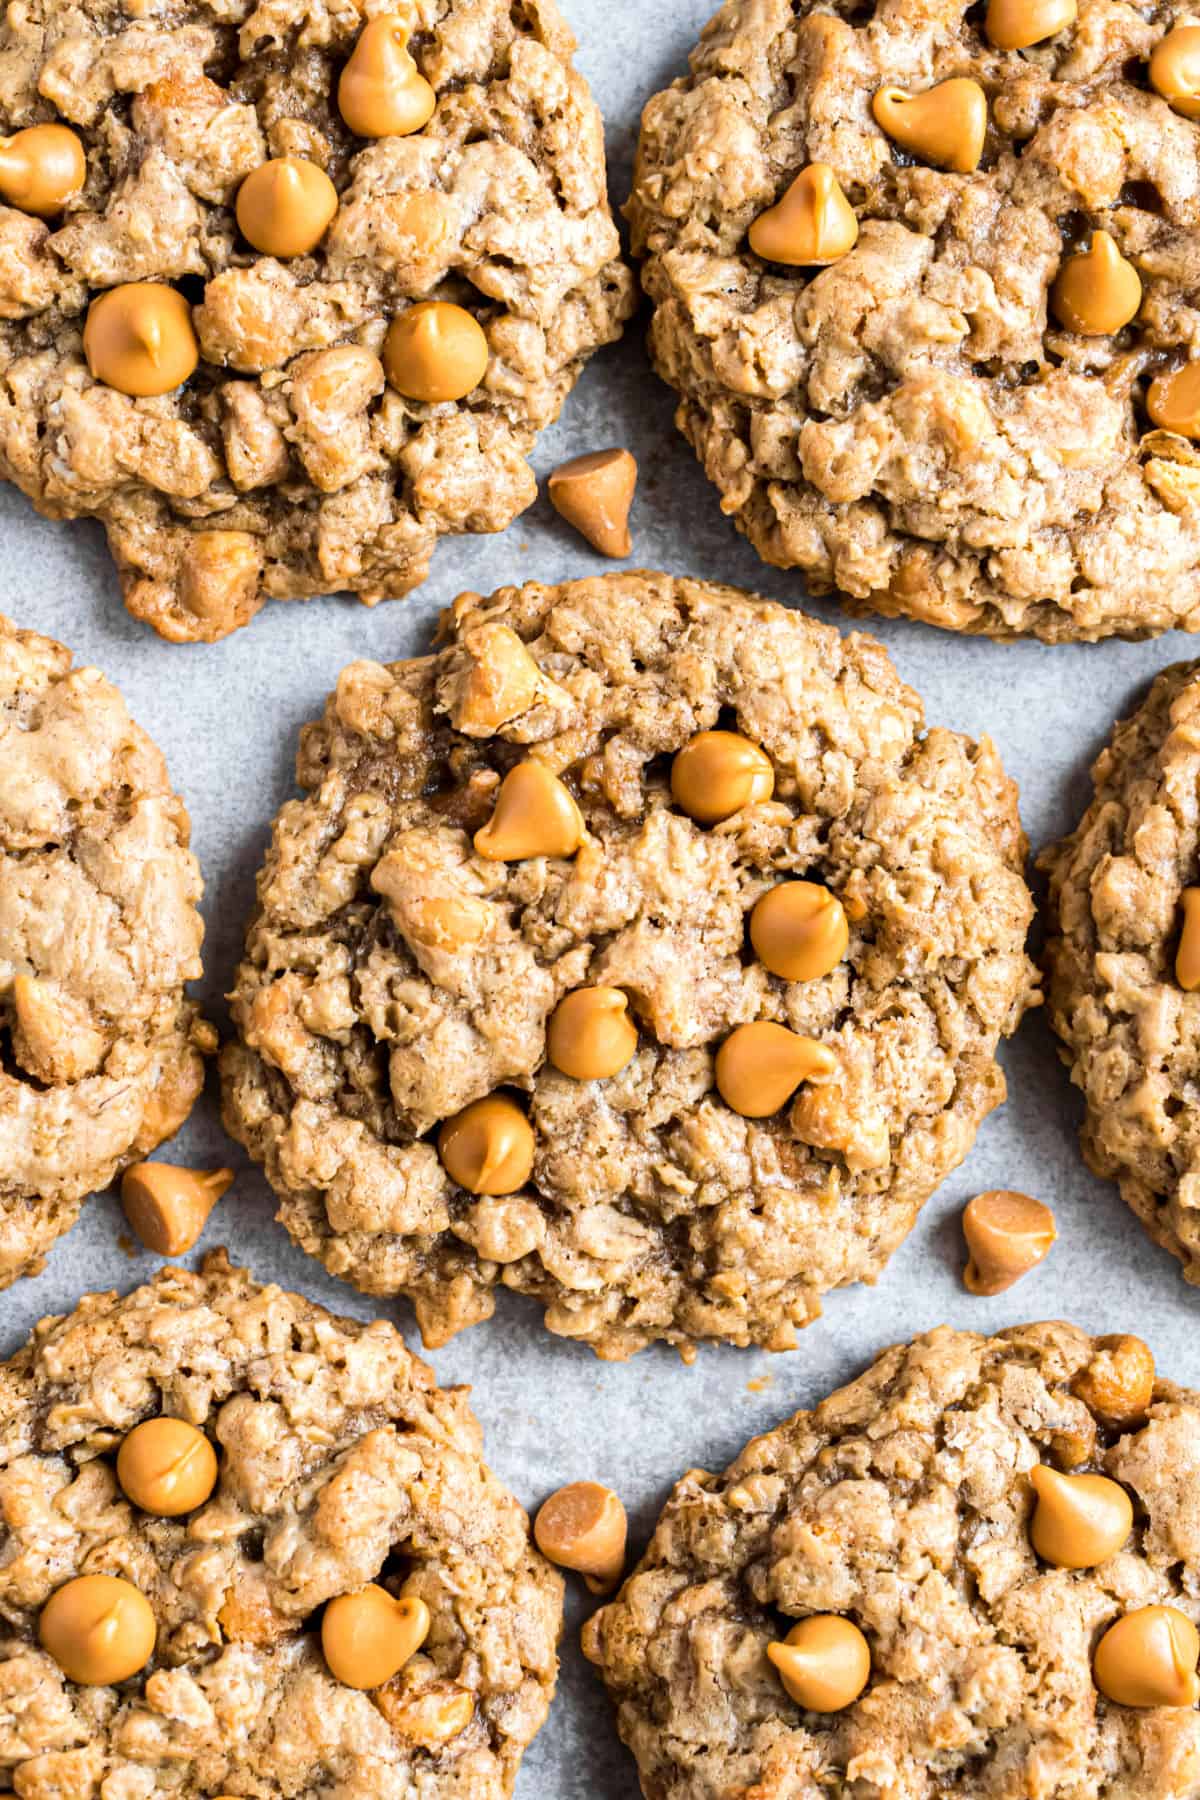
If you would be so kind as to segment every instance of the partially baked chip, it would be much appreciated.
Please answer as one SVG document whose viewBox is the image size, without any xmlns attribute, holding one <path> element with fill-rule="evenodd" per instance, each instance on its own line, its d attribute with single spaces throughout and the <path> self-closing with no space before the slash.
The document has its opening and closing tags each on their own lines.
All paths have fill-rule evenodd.
<svg viewBox="0 0 1200 1800">
<path fill-rule="evenodd" d="M 42 0 L 8 8 L 0 21 L 0 126 L 18 135 L 0 160 L 0 307 L 0 470 L 52 517 L 97 516 L 104 524 L 130 610 L 171 640 L 214 640 L 245 624 L 265 601 L 349 589 L 368 602 L 405 594 L 423 580 L 441 535 L 503 530 L 537 495 L 527 456 L 596 348 L 617 337 L 634 298 L 608 205 L 602 119 L 572 60 L 575 41 L 552 0 L 398 0 L 365 9 L 344 0 L 314 10 L 303 0 L 184 0 L 176 6 Z M 386 335 L 419 302 L 441 309 L 419 327 L 417 364 Z M 51 125 L 67 137 L 28 136 Z"/>
<path fill-rule="evenodd" d="M 812 592 L 835 589 L 852 609 L 909 615 L 953 630 L 1056 641 L 1200 629 L 1200 333 L 1196 272 L 1200 259 L 1200 20 L 1186 0 L 1134 5 L 1105 0 L 819 0 L 727 0 L 705 30 L 686 74 L 646 106 L 629 217 L 654 313 L 650 339 L 658 371 L 679 393 L 678 421 L 733 519 L 768 563 L 803 571 Z"/>
<path fill-rule="evenodd" d="M 996 1048 L 1038 994 L 1024 944 L 1031 913 L 1015 790 L 990 743 L 931 728 L 880 645 L 733 589 L 644 572 L 460 598 L 437 656 L 389 666 L 353 663 L 301 741 L 297 776 L 305 792 L 277 817 L 231 1005 L 239 1040 L 223 1051 L 225 1123 L 268 1172 L 288 1231 L 329 1269 L 374 1294 L 409 1294 L 427 1344 L 491 1314 L 498 1284 L 537 1297 L 550 1328 L 618 1359 L 659 1338 L 690 1352 L 703 1338 L 788 1349 L 828 1288 L 876 1276 L 1005 1091 Z"/>
<path fill-rule="evenodd" d="M 75 1222 L 82 1200 L 174 1133 L 186 1119 L 203 1085 L 203 1054 L 215 1050 L 216 1038 L 183 986 L 201 974 L 200 871 L 189 846 L 190 823 L 158 750 L 131 718 L 119 692 L 95 668 L 73 668 L 69 649 L 0 618 L 0 1288 L 41 1268 L 46 1250 Z"/>
</svg>

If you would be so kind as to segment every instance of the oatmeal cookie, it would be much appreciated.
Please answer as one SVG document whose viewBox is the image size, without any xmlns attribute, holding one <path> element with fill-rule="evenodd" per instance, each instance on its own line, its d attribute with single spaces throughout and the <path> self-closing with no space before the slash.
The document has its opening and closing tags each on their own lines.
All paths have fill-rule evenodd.
<svg viewBox="0 0 1200 1800">
<path fill-rule="evenodd" d="M 654 314 L 650 340 L 659 373 L 681 395 L 677 418 L 730 515 L 768 563 L 802 570 L 812 592 L 836 589 L 852 609 L 910 615 L 954 630 L 1055 641 L 1200 629 L 1200 210 L 1200 35 L 1195 6 L 1176 0 L 1134 6 L 1106 0 L 892 0 L 884 7 L 839 0 L 727 0 L 703 34 L 688 75 L 652 99 L 645 111 L 629 216 Z"/>
<path fill-rule="evenodd" d="M 73 668 L 68 649 L 0 618 L 0 1287 L 39 1270 L 50 1245 L 76 1221 L 81 1201 L 175 1132 L 186 1119 L 203 1084 L 202 1052 L 215 1050 L 216 1037 L 184 994 L 184 983 L 201 975 L 200 872 L 188 846 L 190 825 L 183 803 L 172 790 L 161 754 L 131 718 L 118 691 L 94 668 Z"/>
<path fill-rule="evenodd" d="M 575 41 L 552 0 L 407 0 L 393 13 L 340 0 L 315 12 L 302 0 L 182 0 L 150 8 L 103 0 L 33 0 L 0 17 L 0 122 L 15 136 L 0 158 L 0 298 L 0 470 L 52 517 L 94 515 L 104 523 L 130 611 L 171 640 L 215 640 L 248 622 L 264 600 L 350 589 L 368 602 L 405 594 L 424 579 L 439 536 L 503 530 L 537 494 L 527 456 L 596 347 L 617 338 L 633 297 L 608 205 L 601 116 L 571 61 Z"/>
<path fill-rule="evenodd" d="M 1200 894 L 1200 828 L 1196 800 L 1200 771 L 1200 663 L 1174 665 L 1157 678 L 1139 711 L 1118 725 L 1093 770 L 1094 798 L 1074 832 L 1040 856 L 1050 878 L 1046 959 L 1050 1021 L 1062 1041 L 1062 1054 L 1088 1103 L 1081 1136 L 1085 1159 L 1097 1174 L 1114 1181 L 1151 1236 L 1180 1259 L 1187 1280 L 1200 1283 L 1200 1124 L 1194 1099 L 1200 1056 L 1200 985 L 1188 916 Z"/>
<path fill-rule="evenodd" d="M 216 1252 L 197 1274 L 170 1267 L 127 1297 L 93 1293 L 70 1316 L 47 1318 L 0 1372 L 0 1778 L 25 1800 L 194 1800 L 227 1793 L 251 1800 L 313 1800 L 334 1793 L 344 1800 L 498 1800 L 511 1793 L 521 1756 L 543 1722 L 555 1687 L 562 1581 L 532 1546 L 525 1512 L 481 1460 L 481 1435 L 462 1388 L 441 1390 L 391 1326 L 338 1319 L 303 1298 L 257 1283 Z M 386 1680 L 361 1660 L 365 1646 L 337 1642 L 338 1609 L 375 1605 L 385 1619 L 410 1622 L 392 1657 L 408 1655 Z M 115 1645 L 89 1641 L 80 1630 L 80 1578 L 107 1577 Z M 164 1456 L 152 1434 L 167 1429 L 172 1449 Z"/>
<path fill-rule="evenodd" d="M 693 1469 L 674 1487 L 643 1559 L 616 1599 L 585 1626 L 584 1649 L 600 1667 L 647 1794 L 657 1800 L 818 1800 L 834 1793 L 862 1800 L 998 1800 L 1037 1794 L 1047 1800 L 1189 1800 L 1200 1772 L 1200 1716 L 1195 1705 L 1200 1548 L 1194 1494 L 1200 1471 L 1200 1395 L 1155 1378 L 1152 1356 L 1137 1337 L 1094 1340 L 1069 1323 L 1019 1327 L 989 1339 L 944 1328 L 884 1352 L 862 1378 L 753 1441 L 721 1476 Z"/>
<path fill-rule="evenodd" d="M 301 734 L 298 798 L 276 820 L 231 1006 L 239 1041 L 223 1051 L 225 1123 L 268 1172 L 288 1231 L 331 1270 L 374 1294 L 408 1294 L 429 1345 L 492 1313 L 498 1283 L 538 1298 L 549 1328 L 618 1359 L 659 1338 L 690 1350 L 702 1338 L 788 1349 L 828 1288 L 876 1276 L 1005 1089 L 995 1052 L 1037 993 L 1023 945 L 1031 913 L 1015 790 L 990 743 L 931 728 L 879 644 L 729 588 L 644 572 L 460 598 L 438 656 L 389 666 L 360 662 L 345 669 L 321 719 Z"/>
</svg>

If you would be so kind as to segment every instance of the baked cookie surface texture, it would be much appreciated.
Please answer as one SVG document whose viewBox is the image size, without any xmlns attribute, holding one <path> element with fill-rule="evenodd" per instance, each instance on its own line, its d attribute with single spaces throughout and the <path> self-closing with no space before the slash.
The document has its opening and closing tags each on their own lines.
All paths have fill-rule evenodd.
<svg viewBox="0 0 1200 1800">
<path fill-rule="evenodd" d="M 944 1329 L 884 1352 L 862 1378 L 751 1442 L 723 1475 L 690 1470 L 670 1495 L 644 1557 L 615 1600 L 586 1624 L 583 1648 L 600 1667 L 647 1795 L 657 1800 L 727 1800 L 728 1796 L 872 1800 L 1012 1800 L 1035 1793 L 1047 1800 L 1188 1800 L 1200 1769 L 1195 1480 L 1200 1464 L 1200 1395 L 1155 1378 L 1151 1353 L 1138 1338 L 1093 1340 L 1070 1324 L 1019 1327 L 990 1340 Z M 785 1638 L 802 1645 L 819 1631 L 820 1656 L 805 1670 L 787 1658 Z M 848 1682 L 829 1651 L 844 1638 L 862 1652 Z M 792 1699 L 784 1674 L 809 1704 Z"/>
<path fill-rule="evenodd" d="M 27 1346 L 0 1369 L 0 1785 L 29 1800 L 161 1800 L 161 1796 L 370 1800 L 497 1800 L 511 1793 L 521 1756 L 543 1721 L 555 1686 L 562 1580 L 532 1547 L 525 1512 L 481 1461 L 481 1435 L 462 1389 L 441 1390 L 392 1327 L 337 1319 L 307 1300 L 255 1282 L 216 1252 L 197 1275 L 171 1267 L 131 1295 L 91 1294 L 70 1316 L 43 1320 Z M 330 1618 L 367 1602 L 389 1620 L 420 1621 L 395 1654 L 410 1654 L 385 1680 L 363 1660 L 371 1633 L 339 1644 Z M 81 1631 L 80 1582 L 104 1575 L 112 1584 L 108 1642 Z M 139 1447 L 165 1428 L 185 1447 L 171 1458 Z M 141 1619 L 149 1626 L 125 1659 L 123 1681 L 106 1680 Z"/>
<path fill-rule="evenodd" d="M 339 3 L 315 13 L 297 0 L 127 7 L 103 0 L 50 4 L 10 8 L 0 23 L 0 125 L 15 136 L 0 161 L 0 469 L 52 517 L 94 515 L 104 522 L 129 609 L 171 640 L 214 640 L 247 623 L 264 600 L 350 589 L 369 602 L 406 593 L 424 579 L 439 536 L 503 530 L 537 495 L 527 456 L 594 350 L 617 336 L 634 298 L 608 205 L 601 116 L 570 60 L 576 43 L 552 0 L 410 0 L 390 13 Z"/>
<path fill-rule="evenodd" d="M 1180 664 L 1162 673 L 1133 717 L 1119 723 L 1093 769 L 1094 796 L 1075 831 L 1039 859 L 1050 875 L 1046 964 L 1051 1023 L 1062 1041 L 1062 1054 L 1088 1105 L 1081 1136 L 1086 1160 L 1096 1173 L 1119 1184 L 1121 1193 L 1153 1238 L 1179 1258 L 1188 1281 L 1200 1282 L 1200 1134 L 1193 1097 L 1200 1061 L 1200 996 L 1192 915 L 1200 896 L 1200 820 L 1196 811 L 1200 767 L 1200 664 Z"/>
<path fill-rule="evenodd" d="M 637 573 L 460 598 L 437 656 L 395 665 L 352 664 L 301 743 L 297 776 L 305 792 L 277 817 L 232 1002 L 237 1041 L 222 1054 L 225 1123 L 267 1169 L 288 1231 L 331 1270 L 371 1293 L 410 1295 L 427 1344 L 491 1314 L 498 1283 L 537 1297 L 550 1328 L 618 1359 L 656 1339 L 790 1346 L 828 1288 L 876 1275 L 1005 1090 L 995 1051 L 1038 992 L 1023 946 L 1031 912 L 1015 792 L 990 743 L 931 728 L 879 645 L 730 588 Z"/>
<path fill-rule="evenodd" d="M 67 648 L 0 618 L 0 1287 L 41 1267 L 45 1251 L 76 1220 L 82 1200 L 177 1131 L 203 1086 L 203 1052 L 215 1049 L 216 1037 L 184 994 L 184 983 L 201 975 L 200 872 L 188 846 L 190 825 L 158 750 L 130 717 L 120 693 L 94 668 L 74 668 Z"/>
<path fill-rule="evenodd" d="M 705 30 L 687 75 L 651 100 L 645 111 L 629 218 L 654 312 L 650 341 L 658 372 L 680 395 L 677 420 L 734 521 L 769 564 L 802 570 L 812 592 L 835 589 L 852 609 L 909 615 L 953 630 L 1056 641 L 1200 629 L 1200 320 L 1196 300 L 1200 245 L 1200 22 L 1183 0 L 1136 6 L 1104 0 L 895 0 L 865 7 L 854 0 L 728 0 Z"/>
</svg>

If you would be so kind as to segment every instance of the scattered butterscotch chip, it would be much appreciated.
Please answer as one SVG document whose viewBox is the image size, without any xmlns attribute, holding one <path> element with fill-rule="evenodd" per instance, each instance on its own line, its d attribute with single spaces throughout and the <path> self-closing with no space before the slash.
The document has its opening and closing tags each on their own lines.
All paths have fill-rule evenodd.
<svg viewBox="0 0 1200 1800">
<path fill-rule="evenodd" d="M 133 282 L 111 288 L 90 302 L 83 334 L 84 353 L 93 379 L 131 397 L 152 397 L 170 392 L 189 379 L 199 360 L 199 349 L 188 302 L 177 290 L 160 282 Z"/>
<path fill-rule="evenodd" d="M 1147 410 L 1153 423 L 1162 429 L 1192 440 L 1200 440 L 1200 360 L 1192 360 L 1175 369 L 1164 371 L 1153 379 L 1147 392 Z"/>
<path fill-rule="evenodd" d="M 1037 1465 L 1029 1474 L 1037 1499 L 1031 1526 L 1031 1540 L 1037 1555 L 1058 1568 L 1089 1569 L 1106 1561 L 1124 1546 L 1134 1523 L 1131 1499 L 1119 1483 L 1099 1474 L 1067 1475 L 1045 1465 Z"/>
<path fill-rule="evenodd" d="M 1200 118 L 1200 22 L 1178 24 L 1159 41 L 1151 55 L 1149 66 L 1149 76 L 1152 87 L 1169 102 L 1173 110 L 1188 118 Z"/>
<path fill-rule="evenodd" d="M 595 1482 L 582 1481 L 564 1487 L 546 1499 L 535 1518 L 534 1535 L 539 1548 L 551 1563 L 583 1574 L 592 1593 L 609 1594 L 619 1582 L 624 1566 L 628 1522 L 622 1502 L 616 1492 Z"/>
<path fill-rule="evenodd" d="M 628 520 L 636 488 L 638 473 L 636 460 L 628 450 L 617 448 L 582 455 L 561 465 L 548 478 L 549 497 L 556 511 L 600 553 L 615 560 L 630 556 L 632 543 Z"/>
<path fill-rule="evenodd" d="M 957 76 L 915 95 L 891 85 L 878 90 L 872 102 L 873 115 L 882 130 L 903 148 L 935 166 L 963 174 L 975 171 L 981 158 L 988 124 L 988 101 L 984 89 L 974 80 Z"/>
<path fill-rule="evenodd" d="M 77 1577 L 58 1589 L 42 1609 L 38 1623 L 38 1638 L 44 1650 L 71 1681 L 81 1685 L 114 1685 L 126 1680 L 143 1668 L 153 1653 L 158 1632 L 150 1604 L 140 1590 L 122 1578 L 99 1574 Z"/>
<path fill-rule="evenodd" d="M 1114 1334 L 1097 1339 L 1095 1355 L 1086 1369 L 1075 1378 L 1072 1391 L 1108 1427 L 1124 1430 L 1143 1422 L 1153 1399 L 1156 1372 L 1153 1354 L 1143 1340 L 1130 1334 Z"/>
<path fill-rule="evenodd" d="M 331 1673 L 346 1686 L 362 1690 L 378 1688 L 389 1682 L 417 1651 L 428 1635 L 431 1620 L 427 1605 L 418 1597 L 395 1598 L 379 1584 L 370 1584 L 359 1591 L 334 1598 L 325 1606 L 321 1627 L 322 1650 Z"/>
<path fill-rule="evenodd" d="M 1200 986 L 1200 887 L 1192 887 L 1184 890 L 1181 896 L 1182 924 L 1175 964 L 1176 982 L 1184 991 L 1191 992 Z"/>
<path fill-rule="evenodd" d="M 250 245 L 276 258 L 287 259 L 307 254 L 318 244 L 338 210 L 338 193 L 326 172 L 316 164 L 300 157 L 286 156 L 265 162 L 243 179 L 237 194 L 236 215 L 239 228 Z"/>
<path fill-rule="evenodd" d="M 436 108 L 436 92 L 420 72 L 408 48 L 412 22 L 403 12 L 390 12 L 376 16 L 365 25 L 338 83 L 338 108 L 347 127 L 359 137 L 374 138 L 409 135 L 424 128 Z"/>
<path fill-rule="evenodd" d="M 992 44 L 999 49 L 1008 50 L 1029 48 L 1054 37 L 1074 24 L 1078 15 L 1078 0 L 989 0 L 985 21 L 985 31 Z"/>
<path fill-rule="evenodd" d="M 117 1457 L 117 1476 L 123 1492 L 141 1510 L 157 1517 L 178 1517 L 199 1508 L 209 1499 L 218 1480 L 218 1461 L 212 1445 L 204 1433 L 182 1419 L 165 1415 L 147 1420 L 134 1428 L 123 1440 Z"/>
<path fill-rule="evenodd" d="M 853 249 L 859 237 L 859 221 L 831 166 L 818 161 L 803 169 L 776 204 L 763 213 L 751 224 L 748 236 L 751 250 L 763 259 L 790 266 L 826 266 L 840 260 Z"/>
<path fill-rule="evenodd" d="M 1197 1663 L 1200 1658 L 1200 1635 L 1192 1621 L 1178 1608 L 1168 1605 L 1149 1605 L 1125 1614 L 1105 1632 L 1096 1649 L 1092 1670 L 1097 1688 L 1111 1701 L 1129 1707 L 1192 1707 L 1200 1697 L 1200 1678 L 1197 1674 Z"/>
<path fill-rule="evenodd" d="M 181 1256 L 195 1245 L 215 1204 L 233 1183 L 233 1171 L 227 1167 L 207 1173 L 161 1162 L 135 1164 L 125 1171 L 121 1185 L 122 1205 L 130 1225 L 145 1246 L 161 1256 Z"/>
<path fill-rule="evenodd" d="M 717 824 L 748 806 L 770 800 L 774 790 L 774 769 L 770 759 L 760 747 L 738 733 L 716 730 L 699 733 L 674 756 L 670 777 L 672 794 L 680 808 L 698 823 Z"/>
<path fill-rule="evenodd" d="M 739 1115 L 750 1118 L 765 1118 L 781 1110 L 801 1083 L 814 1077 L 832 1075 L 838 1061 L 828 1046 L 771 1021 L 757 1021 L 736 1028 L 722 1043 L 715 1060 L 715 1081 L 722 1098 Z"/>
<path fill-rule="evenodd" d="M 422 302 L 408 308 L 392 321 L 384 341 L 383 360 L 388 380 L 397 391 L 409 399 L 432 404 L 447 403 L 467 397 L 481 382 L 488 366 L 489 348 L 485 333 L 473 315 L 461 307 L 447 302 Z"/>
<path fill-rule="evenodd" d="M 473 845 L 476 853 L 490 860 L 514 861 L 541 856 L 570 857 L 578 850 L 585 831 L 581 812 L 567 786 L 542 763 L 530 757 L 515 765 L 501 781 L 490 821 L 474 834 Z"/>
<path fill-rule="evenodd" d="M 553 1066 L 576 1081 L 606 1080 L 628 1065 L 637 1050 L 639 1032 L 629 1013 L 627 996 L 618 988 L 591 985 L 571 991 L 560 1001 L 551 1016 L 547 1030 L 547 1057 Z"/>
<path fill-rule="evenodd" d="M 968 1290 L 982 1297 L 1001 1293 L 1044 1260 L 1058 1235 L 1052 1209 L 1026 1195 L 1011 1190 L 993 1190 L 974 1197 L 963 1210 L 962 1225 L 969 1255 L 963 1278 Z"/>
<path fill-rule="evenodd" d="M 778 884 L 761 897 L 751 912 L 749 926 L 751 942 L 759 961 L 773 974 L 790 981 L 811 981 L 830 973 L 844 957 L 850 937 L 846 912 L 838 898 L 821 885 L 805 881 L 789 881 Z"/>
<path fill-rule="evenodd" d="M 843 1710 L 858 1698 L 869 1682 L 871 1668 L 870 1649 L 863 1632 L 851 1621 L 835 1613 L 808 1617 L 793 1627 L 782 1642 L 767 1645 L 767 1656 L 778 1672 L 786 1692 L 797 1705 L 814 1712 L 831 1713 Z"/>
<path fill-rule="evenodd" d="M 44 123 L 28 127 L 0 140 L 0 198 L 7 204 L 31 215 L 48 218 L 61 212 L 67 201 L 82 191 L 87 175 L 86 157 L 83 145 L 77 134 L 62 124 Z"/>
<path fill-rule="evenodd" d="M 1074 254 L 1065 261 L 1051 290 L 1051 305 L 1057 319 L 1068 331 L 1087 336 L 1112 335 L 1134 320 L 1143 302 L 1142 282 L 1134 265 L 1124 257 L 1108 231 L 1095 230 L 1088 249 Z"/>
<path fill-rule="evenodd" d="M 469 1192 L 481 1195 L 498 1196 L 514 1193 L 528 1181 L 534 1162 L 535 1136 L 526 1116 L 513 1101 L 502 1095 L 489 1095 L 472 1103 L 442 1125 L 438 1139 L 438 1154 L 449 1176 Z"/>
</svg>

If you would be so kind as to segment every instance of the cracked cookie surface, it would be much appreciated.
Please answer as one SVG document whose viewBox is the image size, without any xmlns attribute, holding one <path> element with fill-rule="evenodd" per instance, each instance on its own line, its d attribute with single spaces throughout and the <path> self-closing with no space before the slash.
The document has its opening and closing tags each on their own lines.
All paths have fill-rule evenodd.
<svg viewBox="0 0 1200 1800">
<path fill-rule="evenodd" d="M 68 1317 L 48 1318 L 0 1372 L 0 1780 L 26 1800 L 192 1800 L 228 1792 L 254 1800 L 338 1794 L 340 1800 L 503 1800 L 554 1693 L 563 1583 L 532 1546 L 525 1512 L 481 1460 L 481 1434 L 462 1387 L 443 1391 L 390 1325 L 341 1320 L 302 1298 L 256 1282 L 215 1252 L 197 1275 L 172 1267 L 129 1295 L 91 1294 Z M 158 1642 L 148 1669 L 118 1687 L 74 1685 L 37 1644 L 37 1616 L 51 1594 L 82 1572 L 115 1575 L 133 1584 L 153 1606 Z M 369 1693 L 341 1685 L 324 1664 L 317 1625 L 324 1602 L 374 1581 L 425 1603 L 429 1635 L 399 1675 Z M 208 1436 L 220 1466 L 210 1499 L 184 1518 L 151 1517 L 127 1501 L 116 1478 L 116 1453 L 129 1430 L 162 1412 L 187 1421 Z"/>
<path fill-rule="evenodd" d="M 1119 724 L 1093 770 L 1093 798 L 1075 831 L 1039 858 L 1050 878 L 1046 964 L 1050 1021 L 1063 1043 L 1062 1055 L 1088 1104 L 1080 1139 L 1086 1160 L 1097 1174 L 1117 1182 L 1123 1196 L 1153 1238 L 1180 1259 L 1187 1280 L 1200 1283 L 1200 1134 L 1193 1097 L 1200 1061 L 1200 994 L 1182 990 L 1175 973 L 1184 891 L 1200 880 L 1200 826 L 1195 802 L 1200 771 L 1200 664 L 1177 664 L 1158 677 L 1137 713 Z"/>
<path fill-rule="evenodd" d="M 1035 1792 L 1049 1800 L 1187 1800 L 1200 1771 L 1200 1716 L 1194 1706 L 1122 1707 L 1096 1691 L 1091 1666 L 1097 1640 L 1122 1614 L 1159 1603 L 1200 1618 L 1195 1480 L 1200 1470 L 1200 1395 L 1160 1379 L 1138 1394 L 1113 1387 L 1114 1341 L 1093 1339 L 1067 1323 L 1020 1326 L 993 1339 L 942 1329 L 884 1352 L 862 1378 L 751 1442 L 723 1475 L 692 1470 L 674 1487 L 643 1559 L 616 1599 L 584 1627 L 584 1650 L 600 1667 L 647 1794 L 657 1800 L 723 1800 L 732 1794 L 811 1800 L 836 1792 L 864 1800 L 1008 1800 Z M 1035 1499 L 1029 1476 L 1035 1466 L 1102 1472 L 1133 1500 L 1134 1527 L 1119 1551 L 1091 1569 L 1056 1568 L 1034 1553 L 1029 1534 Z M 766 1653 L 798 1618 L 842 1615 L 866 1634 L 872 1667 L 864 1693 L 841 1711 L 820 1715 L 791 1703 Z M 1126 1401 L 1131 1416 L 1117 1423 L 1103 1409 Z"/>
<path fill-rule="evenodd" d="M 120 693 L 94 668 L 73 668 L 70 651 L 0 617 L 0 1286 L 39 1270 L 48 1247 L 75 1222 L 82 1200 L 179 1129 L 204 1084 L 202 1054 L 215 1049 L 216 1037 L 184 994 L 184 983 L 201 975 L 200 871 L 188 847 L 190 824 L 158 750 L 130 717 Z"/>
<path fill-rule="evenodd" d="M 789 1348 L 828 1288 L 877 1275 L 1005 1090 L 995 1051 L 1038 993 L 1023 944 L 1031 915 L 1015 791 L 990 743 L 931 727 L 879 644 L 729 588 L 640 573 L 461 597 L 447 623 L 453 641 L 433 658 L 346 668 L 322 718 L 301 733 L 298 798 L 277 817 L 231 1005 L 239 1039 L 222 1054 L 225 1123 L 268 1172 L 288 1231 L 331 1270 L 371 1293 L 410 1295 L 427 1344 L 491 1314 L 500 1283 L 540 1300 L 549 1327 L 617 1359 L 661 1338 L 688 1352 L 703 1338 Z M 821 884 L 848 916 L 846 953 L 815 980 L 769 975 L 747 941 L 747 915 L 767 891 L 792 875 Z M 759 1021 L 807 1039 L 820 1080 L 763 1119 L 742 1116 L 716 1092 L 716 1053 L 736 1029 Z M 698 732 L 736 730 L 774 779 L 774 796 L 707 827 L 684 812 L 671 793 L 672 759 Z M 570 854 L 486 857 L 500 780 L 531 761 L 557 779 L 556 831 L 579 819 Z M 443 1122 L 500 1089 L 515 1174 L 480 1195 L 451 1180 Z M 585 1006 L 599 988 L 622 1011 L 592 1018 L 589 1055 L 618 1049 L 616 1073 L 577 1080 L 547 1059 L 548 1024 L 565 995 Z"/>
<path fill-rule="evenodd" d="M 986 37 L 984 7 L 956 1 L 728 0 L 705 30 L 687 75 L 647 105 L 629 214 L 654 314 L 650 338 L 658 372 L 681 395 L 677 418 L 729 514 L 768 563 L 802 569 L 813 592 L 835 589 L 851 608 L 910 615 L 955 630 L 1058 641 L 1200 628 L 1200 422 L 1189 437 L 1155 427 L 1146 406 L 1153 378 L 1188 364 L 1200 336 L 1196 294 L 1200 254 L 1200 122 L 1173 109 L 1147 78 L 1152 52 L 1195 9 L 1179 0 L 1140 6 L 1083 0 L 1067 29 L 1025 50 L 998 51 Z M 809 164 L 831 167 L 858 219 L 858 242 L 828 268 L 788 268 L 753 254 L 746 233 Z M 978 169 L 951 173 L 900 147 L 875 122 L 873 98 L 892 83 L 917 96 L 945 80 L 975 81 L 986 95 L 988 126 Z M 1104 336 L 1064 330 L 1050 300 L 1059 269 L 1100 230 L 1109 233 L 1143 290 L 1136 319 Z"/>
<path fill-rule="evenodd" d="M 93 515 L 103 520 L 130 610 L 171 640 L 217 639 L 247 622 L 264 600 L 348 589 L 371 601 L 404 594 L 423 580 L 442 534 L 500 531 L 537 495 L 527 457 L 538 431 L 555 418 L 589 354 L 617 336 L 634 298 L 607 201 L 601 116 L 571 61 L 575 41 L 551 0 L 407 0 L 411 56 L 438 94 L 434 115 L 416 135 L 362 139 L 349 133 L 336 106 L 337 81 L 364 23 L 348 0 L 312 11 L 302 0 L 238 0 L 232 7 L 180 0 L 129 9 L 112 0 L 41 1 L 8 9 L 0 26 L 0 120 L 7 131 L 58 118 L 84 142 L 87 184 L 56 219 L 0 207 L 0 470 L 52 517 Z M 174 283 L 189 303 L 201 361 L 188 381 L 161 397 L 136 399 L 90 378 L 81 340 L 88 301 L 117 283 Z M 487 373 L 463 400 L 434 403 L 406 399 L 386 382 L 381 354 L 390 320 L 429 297 L 465 307 L 487 334 Z M 239 233 L 234 208 L 239 185 L 268 159 L 294 157 L 326 170 L 340 208 L 314 251 L 282 260 L 256 252 Z"/>
</svg>

